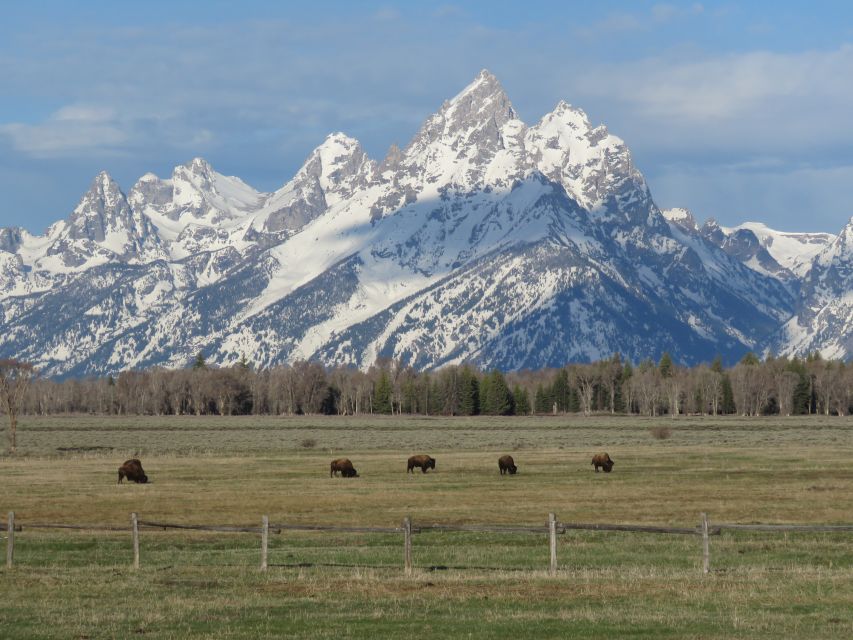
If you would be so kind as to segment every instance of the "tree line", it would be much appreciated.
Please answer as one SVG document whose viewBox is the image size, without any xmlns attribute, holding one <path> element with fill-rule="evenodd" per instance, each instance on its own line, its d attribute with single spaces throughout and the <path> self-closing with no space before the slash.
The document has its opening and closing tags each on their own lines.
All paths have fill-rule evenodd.
<svg viewBox="0 0 853 640">
<path fill-rule="evenodd" d="M 617 355 L 596 362 L 570 364 L 562 368 L 512 372 L 482 371 L 470 364 L 452 365 L 430 372 L 419 372 L 395 360 L 380 359 L 367 371 L 344 367 L 327 368 L 316 362 L 304 361 L 257 370 L 244 361 L 232 367 L 209 366 L 200 354 L 189 368 L 178 370 L 159 368 L 123 372 L 115 376 L 67 380 L 29 379 L 16 413 L 33 414 L 85 413 L 111 415 L 274 415 L 327 414 L 331 415 L 406 414 L 457 416 L 574 413 L 625 413 L 651 416 L 689 414 L 791 415 L 802 414 L 848 415 L 853 409 L 853 366 L 814 354 L 804 358 L 759 358 L 750 352 L 737 364 L 726 369 L 719 360 L 691 367 L 679 366 L 666 354 L 657 362 L 647 360 L 634 366 Z"/>
</svg>

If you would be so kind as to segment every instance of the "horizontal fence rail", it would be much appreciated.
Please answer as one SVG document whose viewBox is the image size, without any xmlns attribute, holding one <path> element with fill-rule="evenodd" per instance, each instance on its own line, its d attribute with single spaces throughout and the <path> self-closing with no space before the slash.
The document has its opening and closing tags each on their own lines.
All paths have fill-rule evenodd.
<svg viewBox="0 0 853 640">
<path fill-rule="evenodd" d="M 716 528 L 728 530 L 760 531 L 771 532 L 853 532 L 853 524 L 825 525 L 772 524 L 739 524 L 715 523 Z"/>
<path fill-rule="evenodd" d="M 262 527 L 226 525 L 204 525 L 182 524 L 138 520 L 139 527 L 144 528 L 165 530 L 170 529 L 191 530 L 230 533 L 234 532 L 241 533 L 261 533 Z"/>
<path fill-rule="evenodd" d="M 585 523 L 566 523 L 558 522 L 558 532 L 563 533 L 569 530 L 615 531 L 628 532 L 671 534 L 678 534 L 701 535 L 701 528 L 666 527 L 628 524 L 607 524 Z M 714 535 L 719 534 L 719 530 L 716 530 Z"/>
<path fill-rule="evenodd" d="M 413 532 L 418 533 L 426 531 L 442 531 L 465 532 L 488 533 L 523 533 L 546 534 L 550 531 L 547 524 L 539 526 L 492 525 L 486 524 L 481 525 L 473 524 L 469 525 L 461 524 L 413 524 L 412 527 Z"/>
<path fill-rule="evenodd" d="M 353 526 L 299 524 L 271 523 L 270 528 L 275 529 L 279 532 L 282 530 L 305 531 L 341 532 L 362 533 L 381 533 L 390 534 L 403 532 L 403 528 L 399 527 L 375 527 Z"/>
<path fill-rule="evenodd" d="M 711 523 L 705 513 L 700 514 L 700 523 L 695 527 L 677 527 L 631 524 L 581 523 L 560 522 L 554 513 L 549 514 L 548 521 L 540 525 L 482 524 L 416 524 L 407 516 L 399 527 L 383 527 L 291 523 L 271 523 L 267 515 L 262 516 L 260 526 L 223 524 L 196 524 L 174 523 L 140 519 L 135 512 L 131 514 L 129 527 L 113 525 L 33 522 L 28 524 L 16 521 L 14 512 L 8 512 L 7 523 L 0 523 L 0 531 L 6 532 L 6 566 L 10 569 L 14 566 L 15 534 L 33 530 L 81 530 L 132 533 L 133 569 L 140 568 L 140 531 L 151 532 L 170 530 L 196 531 L 220 533 L 248 533 L 261 535 L 260 570 L 265 572 L 268 567 L 268 542 L 270 533 L 281 535 L 284 531 L 384 534 L 403 534 L 403 565 L 406 576 L 413 573 L 412 552 L 412 535 L 428 532 L 457 532 L 503 534 L 536 534 L 549 537 L 549 575 L 557 575 L 557 536 L 576 530 L 656 534 L 695 535 L 702 538 L 702 571 L 706 574 L 710 573 L 710 537 L 720 535 L 724 531 L 749 531 L 779 533 L 795 532 L 812 533 L 853 532 L 853 524 L 763 524 Z"/>
</svg>

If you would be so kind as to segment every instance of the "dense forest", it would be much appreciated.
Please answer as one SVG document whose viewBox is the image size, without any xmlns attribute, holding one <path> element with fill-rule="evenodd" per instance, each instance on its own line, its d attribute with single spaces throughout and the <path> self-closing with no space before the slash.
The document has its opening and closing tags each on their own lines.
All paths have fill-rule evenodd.
<svg viewBox="0 0 853 640">
<path fill-rule="evenodd" d="M 562 368 L 506 373 L 479 370 L 471 365 L 451 365 L 432 372 L 418 372 L 393 360 L 379 360 L 367 372 L 345 367 L 327 368 L 313 361 L 256 370 L 246 362 L 230 367 L 209 366 L 201 355 L 184 370 L 153 369 L 123 372 L 114 377 L 63 380 L 32 379 L 21 404 L 21 414 L 81 413 L 166 415 L 170 414 L 219 415 L 258 414 L 282 415 L 319 414 L 525 415 L 535 413 L 597 412 L 654 415 L 701 414 L 780 415 L 807 414 L 848 415 L 853 408 L 853 366 L 812 355 L 804 359 L 768 358 L 763 361 L 750 352 L 734 367 L 724 368 L 719 361 L 690 368 L 676 365 L 666 353 L 658 363 L 648 360 L 633 366 L 618 355 L 594 363 L 572 364 Z"/>
</svg>

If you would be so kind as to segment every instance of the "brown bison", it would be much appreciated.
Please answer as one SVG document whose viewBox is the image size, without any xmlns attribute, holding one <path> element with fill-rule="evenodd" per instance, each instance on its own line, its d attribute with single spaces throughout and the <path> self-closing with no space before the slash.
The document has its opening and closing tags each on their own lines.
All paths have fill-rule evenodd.
<svg viewBox="0 0 853 640">
<path fill-rule="evenodd" d="M 515 475 L 517 471 L 517 467 L 514 462 L 514 459 L 509 455 L 504 455 L 499 458 L 498 463 L 501 476 L 507 473 L 511 475 Z"/>
<path fill-rule="evenodd" d="M 118 469 L 118 483 L 121 484 L 124 478 L 137 483 L 148 483 L 148 478 L 144 471 L 139 459 L 131 459 L 124 462 Z"/>
<path fill-rule="evenodd" d="M 601 453 L 593 456 L 591 464 L 595 467 L 595 472 L 599 472 L 599 467 L 603 468 L 606 473 L 609 473 L 612 469 L 614 462 L 607 453 Z"/>
<path fill-rule="evenodd" d="M 412 472 L 415 467 L 421 467 L 422 473 L 426 473 L 428 469 L 435 469 L 436 463 L 435 459 L 428 455 L 416 455 L 409 458 L 407 464 L 407 473 Z"/>
<path fill-rule="evenodd" d="M 340 458 L 332 461 L 330 465 L 330 478 L 340 472 L 342 477 L 358 477 L 358 474 L 351 461 L 346 458 Z"/>
</svg>

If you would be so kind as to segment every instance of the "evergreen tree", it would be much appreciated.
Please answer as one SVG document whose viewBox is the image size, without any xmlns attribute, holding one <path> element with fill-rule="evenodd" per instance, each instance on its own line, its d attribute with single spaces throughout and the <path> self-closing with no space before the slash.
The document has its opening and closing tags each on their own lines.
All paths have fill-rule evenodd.
<svg viewBox="0 0 853 640">
<path fill-rule="evenodd" d="M 811 400 L 811 383 L 809 375 L 803 361 L 795 357 L 787 365 L 788 370 L 798 375 L 799 379 L 793 393 L 791 414 L 795 415 L 804 415 L 809 413 Z"/>
<path fill-rule="evenodd" d="M 336 386 L 328 385 L 324 396 L 320 406 L 320 411 L 325 415 L 334 415 L 338 413 L 338 404 L 340 400 L 340 391 Z"/>
<path fill-rule="evenodd" d="M 564 368 L 559 370 L 554 380 L 550 394 L 554 402 L 556 402 L 558 411 L 566 412 L 571 410 L 571 386 L 569 380 L 568 370 Z M 551 408 L 547 409 L 550 413 Z"/>
<path fill-rule="evenodd" d="M 541 383 L 540 382 L 535 392 L 534 407 L 535 413 L 551 413 L 553 401 L 549 397 Z"/>
<path fill-rule="evenodd" d="M 508 386 L 502 373 L 496 369 L 485 376 L 481 389 L 484 392 L 482 398 L 481 412 L 490 415 L 512 415 L 514 412 L 514 400 L 513 395 Z"/>
<path fill-rule="evenodd" d="M 571 413 L 579 413 L 581 410 L 581 406 L 580 399 L 578 391 L 575 387 L 570 387 L 569 394 L 568 407 L 567 411 Z"/>
<path fill-rule="evenodd" d="M 374 387 L 374 391 L 373 408 L 375 413 L 384 414 L 392 414 L 392 402 L 391 395 L 392 391 L 388 373 L 383 369 Z"/>
<path fill-rule="evenodd" d="M 440 383 L 439 376 L 433 376 L 431 380 L 426 382 L 430 387 L 428 401 L 428 415 L 441 415 L 444 411 L 446 400 L 444 388 Z"/>
<path fill-rule="evenodd" d="M 419 396 L 419 390 L 417 382 L 415 378 L 409 378 L 402 384 L 402 405 L 401 410 L 403 413 L 412 414 L 417 413 L 419 409 L 419 404 L 418 400 Z"/>
<path fill-rule="evenodd" d="M 659 362 L 658 367 L 662 378 L 668 378 L 672 376 L 673 370 L 673 363 L 670 355 L 668 352 L 664 352 Z"/>
<path fill-rule="evenodd" d="M 192 368 L 194 370 L 205 369 L 207 368 L 206 361 L 202 352 L 199 352 L 196 357 L 193 363 Z"/>
<path fill-rule="evenodd" d="M 749 350 L 743 357 L 740 362 L 742 364 L 752 366 L 760 364 L 760 361 L 756 354 Z"/>
<path fill-rule="evenodd" d="M 726 414 L 731 414 L 736 413 L 737 409 L 734 400 L 734 396 L 730 378 L 728 374 L 724 373 L 722 377 L 722 394 L 721 413 Z"/>
<path fill-rule="evenodd" d="M 477 375 L 469 366 L 465 365 L 459 370 L 459 374 L 457 378 L 459 403 L 459 407 L 458 414 L 468 416 L 476 415 L 480 413 L 479 382 Z"/>
<path fill-rule="evenodd" d="M 722 374 L 723 370 L 722 359 L 720 355 L 717 355 L 714 359 L 711 365 L 711 370 L 715 373 Z"/>
<path fill-rule="evenodd" d="M 528 392 L 517 384 L 513 388 L 513 395 L 515 407 L 515 415 L 526 415 L 530 414 L 531 410 Z"/>
</svg>

